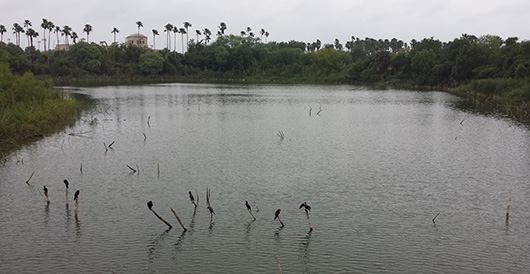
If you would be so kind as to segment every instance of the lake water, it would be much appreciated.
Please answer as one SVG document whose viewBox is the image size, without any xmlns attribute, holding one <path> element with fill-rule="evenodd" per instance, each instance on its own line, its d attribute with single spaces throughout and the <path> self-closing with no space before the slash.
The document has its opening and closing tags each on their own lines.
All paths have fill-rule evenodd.
<svg viewBox="0 0 530 274">
<path fill-rule="evenodd" d="M 530 269 L 530 130 L 500 116 L 480 114 L 465 106 L 463 99 L 441 92 L 421 92 L 402 90 L 377 90 L 348 86 L 220 85 L 208 84 L 160 84 L 72 89 L 68 92 L 88 95 L 95 100 L 95 108 L 86 112 L 75 126 L 14 152 L 0 163 L 0 273 L 280 273 L 317 273 L 523 273 Z M 171 230 L 147 209 L 147 201 L 153 201 L 155 211 L 173 225 Z M 206 187 L 211 190 L 211 205 L 217 214 L 211 216 L 206 206 Z M 196 211 L 188 196 L 188 190 L 198 194 L 200 200 Z M 311 233 L 305 211 L 298 207 L 303 202 L 310 204 Z M 188 229 L 184 234 L 170 208 L 174 209 Z M 76 218 L 73 194 L 79 189 L 79 212 Z M 65 178 L 70 182 L 68 208 L 65 199 Z M 43 185 L 48 187 L 51 203 L 47 205 L 43 193 Z M 253 220 L 244 202 L 249 201 L 257 220 Z M 274 216 L 276 209 L 281 209 L 282 228 Z M 506 221 L 506 208 L 511 199 L 510 218 Z M 140 171 L 133 173 L 126 165 Z M 110 150 L 104 147 L 115 141 Z M 33 172 L 29 185 L 25 183 Z"/>
</svg>

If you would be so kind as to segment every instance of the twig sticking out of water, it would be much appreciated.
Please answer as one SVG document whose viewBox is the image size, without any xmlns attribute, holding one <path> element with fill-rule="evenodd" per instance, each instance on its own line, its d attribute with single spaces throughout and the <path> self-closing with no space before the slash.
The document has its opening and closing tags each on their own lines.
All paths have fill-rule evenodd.
<svg viewBox="0 0 530 274">
<path fill-rule="evenodd" d="M 279 274 L 282 274 L 282 270 L 281 269 L 280 264 L 278 261 L 278 266 Z"/>
<path fill-rule="evenodd" d="M 463 127 L 463 122 L 466 120 L 464 119 L 460 122 L 460 126 L 461 124 Z"/>
<path fill-rule="evenodd" d="M 26 182 L 26 184 L 28 184 L 29 186 L 29 182 L 32 178 L 35 172 L 32 172 L 32 173 L 29 178 Z"/>
<path fill-rule="evenodd" d="M 157 173 L 159 177 L 160 175 L 160 167 L 158 162 L 157 164 Z"/>
<path fill-rule="evenodd" d="M 144 143 L 146 141 L 147 137 L 145 133 L 143 133 L 144 139 Z"/>
<path fill-rule="evenodd" d="M 312 109 L 310 105 L 309 106 L 309 115 L 311 118 Z"/>
<path fill-rule="evenodd" d="M 148 119 L 147 124 L 150 129 L 150 116 L 148 116 Z"/>
<path fill-rule="evenodd" d="M 437 218 L 440 213 L 439 213 L 437 214 L 436 214 L 434 218 L 432 220 L 433 223 L 435 223 L 435 219 Z"/>
<path fill-rule="evenodd" d="M 284 135 L 283 131 L 279 130 L 278 129 L 278 133 L 277 136 L 281 139 L 279 140 L 284 140 L 285 135 Z"/>
<path fill-rule="evenodd" d="M 212 207 L 211 208 L 210 199 L 210 191 L 207 186 L 206 192 L 207 206 L 207 207 L 211 214 L 211 216 L 212 218 L 215 213 Z"/>
<path fill-rule="evenodd" d="M 195 202 L 195 198 L 190 190 L 189 193 L 188 192 L 190 200 L 193 204 L 195 207 L 195 208 L 197 207 L 197 203 Z M 198 200 L 198 195 L 197 198 Z"/>
<path fill-rule="evenodd" d="M 104 144 L 105 149 L 105 153 L 109 151 L 108 150 L 107 146 L 105 142 L 103 142 Z"/>
<path fill-rule="evenodd" d="M 80 192 L 81 191 L 77 190 L 74 195 L 75 207 L 75 214 L 76 218 L 78 214 L 78 208 L 79 194 Z"/>
<path fill-rule="evenodd" d="M 137 172 L 137 170 L 128 165 L 126 165 L 128 168 L 134 172 Z"/>
<path fill-rule="evenodd" d="M 151 210 L 155 215 L 155 216 L 167 225 L 168 225 L 171 230 L 172 226 L 170 223 L 169 223 L 159 215 L 152 209 L 153 205 L 152 201 L 148 201 L 150 202 L 147 202 L 147 205 L 150 211 Z"/>
<path fill-rule="evenodd" d="M 319 115 L 320 115 L 320 114 L 322 110 L 321 104 L 319 107 L 319 111 L 315 114 Z"/>
<path fill-rule="evenodd" d="M 112 141 L 108 146 L 108 148 L 112 148 L 112 146 L 115 142 L 116 141 Z"/>
<path fill-rule="evenodd" d="M 50 204 L 50 201 L 48 195 L 48 190 L 46 186 L 47 185 L 44 185 L 43 190 L 44 190 L 44 194 L 46 198 L 47 202 L 47 204 Z"/>
<path fill-rule="evenodd" d="M 511 205 L 511 198 L 509 198 L 509 201 L 507 206 L 506 217 L 506 221 L 508 221 L 509 217 L 509 212 Z"/>
<path fill-rule="evenodd" d="M 80 167 L 80 173 L 83 174 L 83 167 L 81 162 Z"/>
<path fill-rule="evenodd" d="M 284 227 L 284 225 L 279 216 L 279 215 L 281 211 L 281 209 L 278 209 L 275 213 L 275 215 L 274 220 L 278 219 L 279 223 L 280 221 L 281 227 Z"/>
<path fill-rule="evenodd" d="M 68 207 L 69 202 L 68 201 L 68 196 L 69 182 L 66 180 L 63 181 L 63 182 L 65 185 L 66 191 L 65 189 L 66 195 L 66 206 Z"/>
<path fill-rule="evenodd" d="M 305 202 L 300 205 L 300 208 L 304 208 L 306 215 L 306 216 L 308 220 L 310 230 L 308 231 L 312 231 L 313 229 L 310 221 L 309 212 L 311 209 L 311 207 Z"/>
<path fill-rule="evenodd" d="M 187 232 L 187 228 L 184 225 L 179 217 L 176 213 L 172 208 L 170 208 L 177 220 L 185 232 L 186 230 Z"/>
<path fill-rule="evenodd" d="M 140 172 L 140 170 L 138 166 L 137 164 L 136 167 L 137 172 L 138 170 L 138 176 Z"/>
<path fill-rule="evenodd" d="M 249 203 L 247 202 L 249 201 L 245 201 L 245 204 L 248 211 L 253 218 L 255 221 L 256 219 L 254 215 L 253 215 L 251 207 Z"/>
</svg>

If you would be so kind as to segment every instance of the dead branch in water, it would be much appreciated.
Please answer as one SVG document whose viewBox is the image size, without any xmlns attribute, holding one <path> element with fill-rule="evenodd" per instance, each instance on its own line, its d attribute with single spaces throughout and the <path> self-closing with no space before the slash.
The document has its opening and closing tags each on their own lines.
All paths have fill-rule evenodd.
<svg viewBox="0 0 530 274">
<path fill-rule="evenodd" d="M 105 152 L 108 152 L 108 150 L 107 146 L 105 142 L 103 142 L 105 148 Z"/>
<path fill-rule="evenodd" d="M 185 232 L 186 230 L 187 232 L 187 228 L 184 225 L 179 217 L 176 213 L 172 208 L 170 208 L 177 220 Z"/>
<path fill-rule="evenodd" d="M 83 167 L 81 162 L 80 167 L 80 173 L 83 174 Z"/>
<path fill-rule="evenodd" d="M 30 185 L 29 184 L 29 183 L 33 176 L 35 172 L 32 172 L 32 173 L 29 178 L 26 182 L 26 184 Z"/>
<path fill-rule="evenodd" d="M 134 172 L 137 172 L 137 170 L 128 165 L 126 165 L 128 168 Z"/>
<path fill-rule="evenodd" d="M 436 214 L 434 218 L 432 220 L 433 223 L 435 223 L 435 219 L 437 218 L 440 213 L 439 213 L 437 214 Z"/>
<path fill-rule="evenodd" d="M 145 133 L 143 133 L 144 139 L 144 143 L 146 141 L 147 137 Z"/>
<path fill-rule="evenodd" d="M 312 109 L 310 105 L 309 106 L 309 114 L 310 118 L 311 116 Z"/>
<path fill-rule="evenodd" d="M 172 226 L 170 223 L 169 223 L 159 215 L 152 209 L 153 204 L 152 201 L 149 201 L 147 204 L 147 205 L 149 209 L 150 210 L 154 213 L 156 217 L 167 225 L 168 225 L 171 230 Z"/>
<path fill-rule="evenodd" d="M 284 140 L 285 135 L 284 135 L 283 131 L 279 130 L 278 129 L 278 133 L 277 136 L 281 139 L 279 140 Z"/>
<path fill-rule="evenodd" d="M 315 114 L 319 115 L 320 115 L 320 114 L 322 110 L 321 104 L 319 107 L 319 111 Z"/>
<path fill-rule="evenodd" d="M 147 124 L 150 129 L 150 116 L 148 116 L 148 119 Z"/>
<path fill-rule="evenodd" d="M 511 205 L 511 198 L 509 198 L 509 201 L 507 206 L 506 215 L 506 221 L 508 221 L 509 217 L 509 212 Z"/>
<path fill-rule="evenodd" d="M 108 146 L 108 148 L 112 148 L 112 146 L 115 142 L 116 141 L 112 141 Z"/>
</svg>

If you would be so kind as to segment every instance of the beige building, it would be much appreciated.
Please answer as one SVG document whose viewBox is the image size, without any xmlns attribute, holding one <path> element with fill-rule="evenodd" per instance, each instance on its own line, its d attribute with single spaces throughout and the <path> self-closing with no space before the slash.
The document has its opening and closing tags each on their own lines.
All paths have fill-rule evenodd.
<svg viewBox="0 0 530 274">
<path fill-rule="evenodd" d="M 129 44 L 135 45 L 139 47 L 149 48 L 148 47 L 148 37 L 138 33 L 134 33 L 136 34 L 132 34 L 126 37 L 126 43 Z"/>
<path fill-rule="evenodd" d="M 69 44 L 57 44 L 55 50 L 57 51 L 61 50 L 68 51 L 71 45 Z"/>
</svg>

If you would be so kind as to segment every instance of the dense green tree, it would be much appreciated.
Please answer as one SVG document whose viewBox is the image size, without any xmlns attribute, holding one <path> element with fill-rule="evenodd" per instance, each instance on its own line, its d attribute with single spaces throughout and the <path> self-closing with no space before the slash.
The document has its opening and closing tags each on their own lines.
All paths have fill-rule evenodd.
<svg viewBox="0 0 530 274">
<path fill-rule="evenodd" d="M 140 56 L 139 65 L 140 70 L 144 75 L 151 76 L 159 75 L 163 70 L 164 68 L 164 60 L 162 56 L 159 52 L 155 52 L 150 51 L 146 52 Z"/>
<path fill-rule="evenodd" d="M 98 75 L 100 74 L 101 60 L 101 53 L 98 45 L 94 44 L 90 44 L 86 42 L 79 42 L 70 48 L 70 56 L 72 60 L 71 64 L 75 67 L 79 68 L 89 73 Z M 77 70 L 76 73 L 80 73 Z"/>
</svg>

